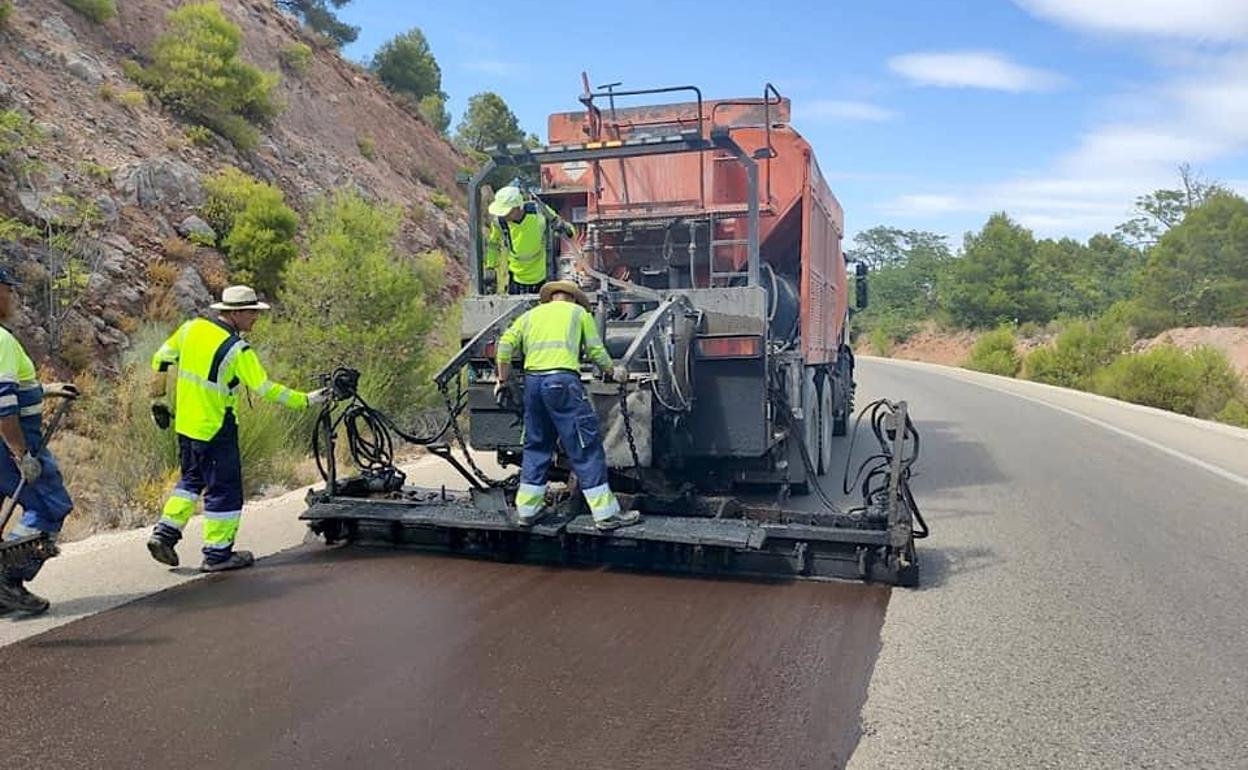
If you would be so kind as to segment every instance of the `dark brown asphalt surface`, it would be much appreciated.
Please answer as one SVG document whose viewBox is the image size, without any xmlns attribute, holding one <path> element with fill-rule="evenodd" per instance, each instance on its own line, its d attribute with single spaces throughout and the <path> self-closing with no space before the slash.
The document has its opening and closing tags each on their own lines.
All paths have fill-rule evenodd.
<svg viewBox="0 0 1248 770">
<path fill-rule="evenodd" d="M 746 582 L 500 564 L 410 553 L 310 547 L 262 561 L 253 570 L 197 582 L 76 623 L 6 649 L 0 696 L 7 712 L 0 741 L 0 767 L 209 767 L 635 768 L 833 768 L 842 766 L 858 740 L 858 717 L 875 658 L 889 590 L 848 584 Z"/>
</svg>

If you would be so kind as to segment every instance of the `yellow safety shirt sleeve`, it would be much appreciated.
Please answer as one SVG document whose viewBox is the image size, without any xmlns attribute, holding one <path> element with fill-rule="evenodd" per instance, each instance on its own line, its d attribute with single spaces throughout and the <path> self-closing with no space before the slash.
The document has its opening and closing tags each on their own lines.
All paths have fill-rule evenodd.
<svg viewBox="0 0 1248 770">
<path fill-rule="evenodd" d="M 517 352 L 523 354 L 523 336 L 529 320 L 529 315 L 527 311 L 515 320 L 501 336 L 497 348 L 496 357 L 498 361 L 511 361 Z"/>
<path fill-rule="evenodd" d="M 593 316 L 585 311 L 581 316 L 582 343 L 587 357 L 602 370 L 606 371 L 612 368 L 613 363 L 602 341 L 599 336 Z"/>
<path fill-rule="evenodd" d="M 496 268 L 501 250 L 502 236 L 501 231 L 498 226 L 497 221 L 491 221 L 491 223 L 485 246 L 484 267 L 488 270 L 492 270 Z"/>
<path fill-rule="evenodd" d="M 299 410 L 308 408 L 308 393 L 295 390 L 269 379 L 268 375 L 254 349 L 247 345 L 237 356 L 233 365 L 235 374 L 242 383 L 266 400 L 273 403 L 279 403 L 292 409 Z"/>
<path fill-rule="evenodd" d="M 162 371 L 178 363 L 183 342 L 186 336 L 191 322 L 187 321 L 178 327 L 174 332 L 160 347 L 153 356 L 151 364 L 153 371 Z"/>
<path fill-rule="evenodd" d="M 0 416 L 6 417 L 18 415 L 19 411 L 18 391 L 21 378 L 20 371 L 22 364 L 22 349 L 16 339 L 6 331 L 0 329 Z"/>
</svg>

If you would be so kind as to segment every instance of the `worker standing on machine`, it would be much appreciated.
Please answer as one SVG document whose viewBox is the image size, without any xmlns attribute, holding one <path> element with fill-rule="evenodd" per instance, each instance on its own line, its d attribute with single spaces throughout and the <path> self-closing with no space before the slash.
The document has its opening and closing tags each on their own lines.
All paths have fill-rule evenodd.
<svg viewBox="0 0 1248 770">
<path fill-rule="evenodd" d="M 487 210 L 492 217 L 485 250 L 485 265 L 487 281 L 494 275 L 501 254 L 506 256 L 509 279 L 509 294 L 536 294 L 549 277 L 547 261 L 548 229 L 570 238 L 575 237 L 575 227 L 558 216 L 554 209 L 537 200 L 526 202 L 519 187 L 511 185 L 499 189 Z"/>
<path fill-rule="evenodd" d="M 252 566 L 253 554 L 233 548 L 241 517 L 244 496 L 236 416 L 239 384 L 245 385 L 266 400 L 299 411 L 329 398 L 325 388 L 305 394 L 270 380 L 255 351 L 241 337 L 251 330 L 260 313 L 271 306 L 258 300 L 255 290 L 245 285 L 225 288 L 221 301 L 210 307 L 219 313 L 217 318 L 201 317 L 183 323 L 153 356 L 152 416 L 158 427 L 167 430 L 172 419 L 178 435 L 181 477 L 164 506 L 163 513 L 146 545 L 155 561 L 174 567 L 180 563 L 175 548 L 202 492 L 204 496 L 203 572 L 215 572 Z M 171 411 L 165 398 L 166 372 L 172 365 L 178 367 L 175 408 Z"/>
<path fill-rule="evenodd" d="M 68 384 L 40 385 L 34 364 L 20 343 L 7 328 L 0 326 L 0 432 L 7 451 L 0 452 L 0 493 L 6 496 L 16 495 L 22 509 L 22 517 L 5 536 L 10 541 L 44 533 L 54 541 L 73 506 L 54 458 L 42 441 L 42 403 L 46 394 L 75 399 L 78 389 Z M 33 559 L 24 565 L 6 568 L 0 581 L 0 613 L 17 612 L 32 615 L 46 611 L 50 605 L 46 599 L 30 592 L 23 584 L 32 580 L 42 567 L 43 559 Z M 0 266 L 0 321 L 9 322 L 16 315 L 19 300 L 13 288 L 21 283 Z"/>
<path fill-rule="evenodd" d="M 642 516 L 634 510 L 624 512 L 608 484 L 606 459 L 598 418 L 580 381 L 580 350 L 609 377 L 621 382 L 628 376 L 624 367 L 613 364 L 596 330 L 587 295 L 573 282 L 560 280 L 547 283 L 539 289 L 541 304 L 520 316 L 501 336 L 497 349 L 498 382 L 493 392 L 500 403 L 506 398 L 514 353 L 524 356 L 524 439 L 521 481 L 515 498 L 519 525 L 531 526 L 543 516 L 547 477 L 558 439 L 564 448 L 598 529 L 609 530 L 638 523 Z"/>
</svg>

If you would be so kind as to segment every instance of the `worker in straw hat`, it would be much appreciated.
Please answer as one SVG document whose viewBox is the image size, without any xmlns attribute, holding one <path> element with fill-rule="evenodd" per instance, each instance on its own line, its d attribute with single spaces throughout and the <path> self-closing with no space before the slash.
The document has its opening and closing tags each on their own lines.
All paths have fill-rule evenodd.
<svg viewBox="0 0 1248 770">
<path fill-rule="evenodd" d="M 326 389 L 303 393 L 270 380 L 257 355 L 242 336 L 253 328 L 260 313 L 269 309 L 249 286 L 231 286 L 224 290 L 221 301 L 210 306 L 217 317 L 200 317 L 183 323 L 153 356 L 152 418 L 161 429 L 167 429 L 172 421 L 178 437 L 181 477 L 164 506 L 163 513 L 146 545 L 155 560 L 174 567 L 180 563 L 175 548 L 201 494 L 204 498 L 203 571 L 212 572 L 248 567 L 255 561 L 251 553 L 233 549 L 243 506 L 243 486 L 236 411 L 240 384 L 267 400 L 298 411 L 327 400 Z M 165 396 L 168 369 L 177 366 L 176 398 L 172 412 Z"/>
<path fill-rule="evenodd" d="M 500 338 L 497 348 L 498 381 L 494 396 L 501 402 L 508 390 L 514 354 L 524 356 L 524 441 L 521 480 L 515 499 L 518 523 L 529 527 L 543 515 L 547 477 L 558 439 L 562 443 L 598 529 L 607 530 L 638 523 L 642 516 L 636 511 L 623 511 L 608 484 L 606 458 L 598 419 L 579 378 L 581 351 L 609 377 L 622 383 L 628 375 L 624 367 L 613 364 L 598 334 L 586 295 L 575 283 L 560 280 L 544 284 L 540 290 L 541 304 L 520 316 Z"/>
<path fill-rule="evenodd" d="M 487 278 L 494 275 L 501 254 L 505 255 L 510 277 L 509 294 L 536 294 L 548 277 L 547 268 L 548 231 L 552 230 L 569 238 L 575 237 L 575 227 L 562 219 L 551 207 L 537 201 L 526 201 L 519 187 L 507 186 L 498 190 L 487 210 L 492 217 L 485 252 L 485 265 Z"/>
</svg>

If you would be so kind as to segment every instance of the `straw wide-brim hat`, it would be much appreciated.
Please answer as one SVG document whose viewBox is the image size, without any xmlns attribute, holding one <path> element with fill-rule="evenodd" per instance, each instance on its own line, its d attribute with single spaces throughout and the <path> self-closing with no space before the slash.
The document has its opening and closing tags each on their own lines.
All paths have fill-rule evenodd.
<svg viewBox="0 0 1248 770">
<path fill-rule="evenodd" d="M 553 294 L 561 292 L 571 295 L 577 303 L 587 310 L 591 309 L 589 298 L 581 288 L 571 281 L 565 280 L 558 280 L 543 284 L 540 290 L 540 301 L 545 304 L 551 301 Z"/>
<path fill-rule="evenodd" d="M 489 213 L 494 216 L 500 217 L 508 215 L 513 209 L 525 205 L 521 190 L 514 186 L 507 186 L 498 190 L 488 208 Z"/>
<path fill-rule="evenodd" d="M 222 293 L 221 301 L 210 305 L 211 309 L 219 311 L 256 310 L 270 310 L 270 304 L 259 301 L 255 290 L 249 286 L 239 285 L 225 288 Z"/>
</svg>

